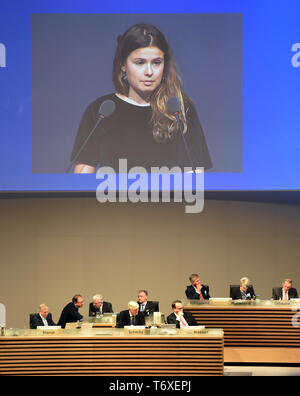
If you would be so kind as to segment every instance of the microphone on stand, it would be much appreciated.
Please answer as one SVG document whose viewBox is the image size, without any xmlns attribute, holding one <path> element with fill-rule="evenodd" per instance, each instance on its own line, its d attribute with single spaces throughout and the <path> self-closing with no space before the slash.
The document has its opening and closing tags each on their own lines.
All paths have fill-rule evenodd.
<svg viewBox="0 0 300 396">
<path fill-rule="evenodd" d="M 194 166 L 188 146 L 183 132 L 183 124 L 180 118 L 181 110 L 181 106 L 179 101 L 178 98 L 174 97 L 169 97 L 167 101 L 167 107 L 168 111 L 171 115 L 175 116 L 180 133 L 182 137 L 188 159 L 193 170 L 194 172 Z"/>
<path fill-rule="evenodd" d="M 72 167 L 82 151 L 85 147 L 90 138 L 93 134 L 96 129 L 103 119 L 110 116 L 115 110 L 115 102 L 111 100 L 105 100 L 100 106 L 98 113 L 98 117 L 97 121 L 95 125 L 85 140 L 76 154 L 68 168 L 67 167 L 66 173 L 68 173 Z"/>
</svg>

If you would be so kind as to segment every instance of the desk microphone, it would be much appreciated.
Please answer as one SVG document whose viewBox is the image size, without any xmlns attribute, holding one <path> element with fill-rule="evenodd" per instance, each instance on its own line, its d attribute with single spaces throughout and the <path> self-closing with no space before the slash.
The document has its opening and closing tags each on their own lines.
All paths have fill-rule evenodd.
<svg viewBox="0 0 300 396">
<path fill-rule="evenodd" d="M 98 113 L 98 117 L 97 121 L 95 125 L 83 143 L 69 166 L 66 171 L 66 173 L 68 173 L 75 162 L 86 145 L 92 135 L 96 129 L 103 119 L 110 116 L 115 110 L 115 102 L 111 100 L 105 100 L 100 106 Z"/>
<path fill-rule="evenodd" d="M 171 115 L 175 116 L 180 133 L 182 137 L 188 159 L 193 170 L 194 170 L 194 165 L 192 160 L 191 157 L 190 151 L 187 144 L 183 131 L 183 124 L 180 118 L 181 110 L 181 106 L 179 101 L 178 98 L 174 97 L 169 97 L 167 101 L 167 107 L 168 111 Z"/>
</svg>

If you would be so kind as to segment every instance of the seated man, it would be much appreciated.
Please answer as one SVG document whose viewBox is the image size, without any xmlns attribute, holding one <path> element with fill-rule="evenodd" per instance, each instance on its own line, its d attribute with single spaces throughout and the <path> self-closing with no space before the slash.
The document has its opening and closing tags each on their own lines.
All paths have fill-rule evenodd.
<svg viewBox="0 0 300 396">
<path fill-rule="evenodd" d="M 56 326 L 56 325 L 52 319 L 52 314 L 50 313 L 49 312 L 48 306 L 44 304 L 41 304 L 39 307 L 39 312 L 35 315 L 33 317 L 31 321 L 30 327 L 33 329 L 36 329 L 38 325 L 39 326 Z"/>
<path fill-rule="evenodd" d="M 145 325 L 145 315 L 140 312 L 139 311 L 139 304 L 134 301 L 130 301 L 128 304 L 128 309 L 120 312 L 118 315 L 117 323 L 117 327 L 119 328 L 123 328 L 124 326 L 137 325 Z"/>
<path fill-rule="evenodd" d="M 240 280 L 240 288 L 232 291 L 231 299 L 235 300 L 239 299 L 244 300 L 248 300 L 255 299 L 256 296 L 255 295 L 253 286 L 250 284 L 250 280 L 246 277 L 242 277 Z"/>
<path fill-rule="evenodd" d="M 138 298 L 139 310 L 146 316 L 148 316 L 155 311 L 155 307 L 153 303 L 150 301 L 148 301 L 148 292 L 145 290 L 140 290 L 138 293 Z"/>
<path fill-rule="evenodd" d="M 272 298 L 275 300 L 289 300 L 292 298 L 298 298 L 298 296 L 297 289 L 292 287 L 292 281 L 289 277 L 282 282 L 282 288 L 277 289 L 273 289 L 273 294 Z"/>
<path fill-rule="evenodd" d="M 209 293 L 209 287 L 206 285 L 202 285 L 198 274 L 191 274 L 189 278 L 191 285 L 186 287 L 185 293 L 188 299 L 191 299 L 206 300 L 210 298 Z"/>
<path fill-rule="evenodd" d="M 99 315 L 106 313 L 113 313 L 112 304 L 109 302 L 103 301 L 103 296 L 99 294 L 100 295 L 96 295 L 93 297 L 93 301 L 89 304 L 89 316 L 96 316 L 97 313 L 101 314 Z"/>
<path fill-rule="evenodd" d="M 186 326 L 197 326 L 198 324 L 194 317 L 193 316 L 190 312 L 183 312 L 183 305 L 181 300 L 177 300 L 173 301 L 172 306 L 173 313 L 170 314 L 167 318 L 167 323 L 170 324 L 176 324 L 177 329 L 178 328 Z"/>
<path fill-rule="evenodd" d="M 58 323 L 62 328 L 65 328 L 66 324 L 71 322 L 76 322 L 83 319 L 83 317 L 78 311 L 78 309 L 82 307 L 84 302 L 82 296 L 78 294 L 73 297 L 72 302 L 68 303 L 64 308 L 61 313 Z"/>
</svg>

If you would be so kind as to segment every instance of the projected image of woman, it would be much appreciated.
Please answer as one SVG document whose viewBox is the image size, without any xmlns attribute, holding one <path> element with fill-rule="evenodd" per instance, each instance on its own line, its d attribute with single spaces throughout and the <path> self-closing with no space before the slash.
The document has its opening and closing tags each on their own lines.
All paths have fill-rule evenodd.
<svg viewBox="0 0 300 396">
<path fill-rule="evenodd" d="M 141 166 L 149 170 L 153 166 L 181 167 L 203 167 L 208 170 L 212 165 L 204 134 L 194 106 L 189 98 L 184 94 L 180 80 L 176 70 L 170 47 L 165 37 L 157 28 L 152 25 L 140 23 L 131 27 L 122 35 L 118 37 L 118 43 L 113 64 L 113 80 L 116 92 L 101 97 L 92 102 L 87 108 L 81 120 L 72 153 L 71 161 L 75 162 L 74 173 L 94 173 L 99 166 L 110 166 L 118 172 L 119 159 L 127 159 L 128 170 L 134 166 Z M 112 114 L 104 118 L 87 141 L 86 140 L 96 123 L 99 116 L 99 108 L 106 100 L 112 100 L 115 104 L 115 108 Z M 169 97 L 175 97 L 175 103 L 179 105 L 180 121 L 170 112 Z M 182 136 L 182 132 L 186 143 L 186 147 Z"/>
</svg>

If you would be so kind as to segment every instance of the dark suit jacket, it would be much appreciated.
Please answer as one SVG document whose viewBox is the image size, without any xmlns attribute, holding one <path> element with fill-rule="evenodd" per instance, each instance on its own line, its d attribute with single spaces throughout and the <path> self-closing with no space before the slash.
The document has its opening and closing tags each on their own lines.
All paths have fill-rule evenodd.
<svg viewBox="0 0 300 396">
<path fill-rule="evenodd" d="M 274 288 L 273 290 L 273 294 L 272 298 L 275 300 L 283 299 L 282 288 Z M 291 288 L 288 292 L 288 299 L 294 298 L 298 298 L 297 288 Z"/>
<path fill-rule="evenodd" d="M 112 304 L 109 302 L 105 302 L 104 300 L 102 307 L 102 313 L 113 313 Z M 94 307 L 92 301 L 89 305 L 89 316 L 96 316 L 96 314 L 99 310 Z"/>
<path fill-rule="evenodd" d="M 200 295 L 196 292 L 194 286 L 191 285 L 186 287 L 185 293 L 188 299 L 200 299 Z M 201 292 L 205 300 L 210 298 L 209 291 L 209 286 L 207 285 L 202 285 Z"/>
<path fill-rule="evenodd" d="M 233 289 L 231 294 L 231 298 L 234 300 L 239 299 L 243 299 L 242 294 L 239 287 L 238 287 L 234 289 Z M 255 295 L 253 286 L 249 285 L 246 292 L 247 295 L 249 293 L 250 295 L 251 296 L 246 299 L 252 299 L 256 297 Z"/>
<path fill-rule="evenodd" d="M 152 313 L 155 312 L 155 306 L 151 301 L 147 301 L 144 311 L 142 313 L 145 315 L 143 316 L 148 316 Z M 140 309 L 141 303 L 138 302 L 139 306 Z"/>
<path fill-rule="evenodd" d="M 122 327 L 127 326 L 131 325 L 130 320 L 130 315 L 129 310 L 124 310 L 119 313 L 117 317 L 117 327 L 120 328 L 124 328 Z M 137 315 L 135 317 L 135 321 L 134 325 L 145 325 L 145 316 L 139 311 Z"/>
<path fill-rule="evenodd" d="M 184 312 L 184 314 L 183 316 L 187 323 L 191 326 L 197 326 L 198 324 L 193 316 L 190 312 Z M 176 317 L 175 313 L 171 313 L 167 318 L 167 323 L 170 324 L 176 324 L 176 328 L 180 328 L 180 323 L 176 318 Z"/>
<path fill-rule="evenodd" d="M 79 321 L 77 320 L 82 320 L 83 316 L 78 312 L 78 308 L 76 307 L 75 306 L 73 302 L 69 302 L 64 308 L 61 313 L 60 318 L 57 324 L 61 326 L 63 328 L 65 328 L 66 323 L 75 322 Z"/>
<path fill-rule="evenodd" d="M 38 325 L 39 326 L 44 326 L 44 324 L 41 317 L 39 313 L 36 313 L 31 319 L 30 328 L 32 329 L 36 329 Z M 49 313 L 46 318 L 47 322 L 48 322 L 48 326 L 56 326 L 56 325 L 52 319 L 52 315 L 53 314 Z"/>
</svg>

